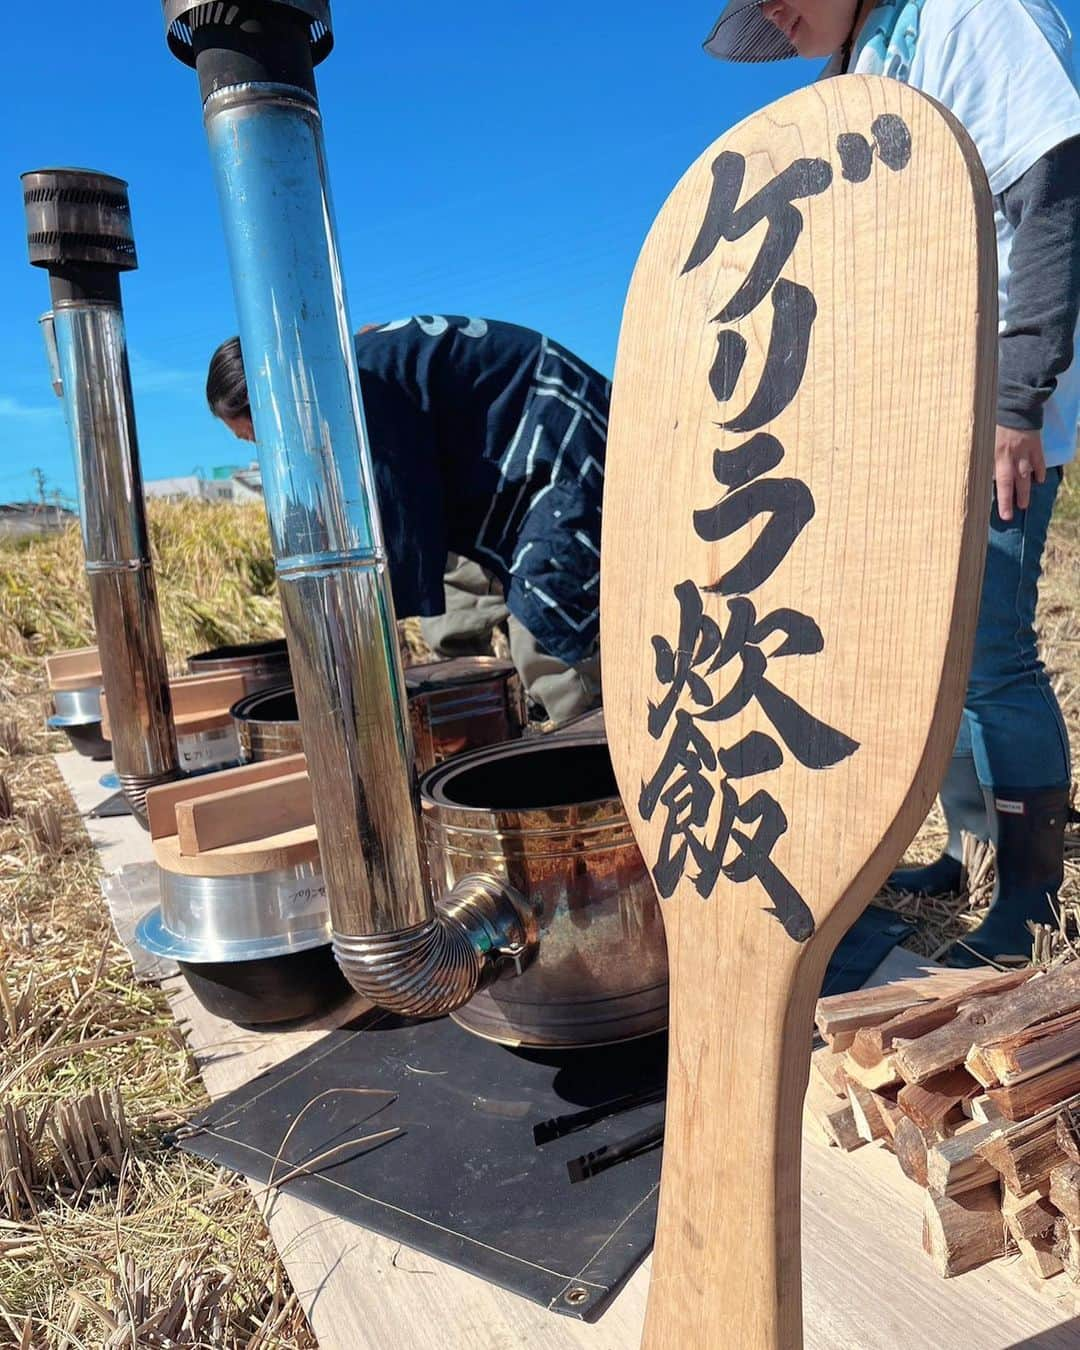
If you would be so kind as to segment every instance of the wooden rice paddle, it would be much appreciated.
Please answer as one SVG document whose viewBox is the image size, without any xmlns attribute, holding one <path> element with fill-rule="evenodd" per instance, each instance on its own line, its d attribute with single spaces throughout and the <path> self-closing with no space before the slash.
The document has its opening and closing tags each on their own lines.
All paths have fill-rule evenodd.
<svg viewBox="0 0 1080 1350">
<path fill-rule="evenodd" d="M 801 1345 L 800 1234 L 800 1110 L 807 1079 L 812 1009 L 830 953 L 885 878 L 925 816 L 954 745 L 973 640 L 991 498 L 996 336 L 996 276 L 990 196 L 973 147 L 958 124 L 928 99 L 894 82 L 853 76 L 821 83 L 751 116 L 710 148 L 682 179 L 651 230 L 632 280 L 620 337 L 607 456 L 601 600 L 606 722 L 620 789 L 662 901 L 671 965 L 671 1057 L 661 1204 L 644 1342 L 648 1350 L 790 1350 Z"/>
</svg>

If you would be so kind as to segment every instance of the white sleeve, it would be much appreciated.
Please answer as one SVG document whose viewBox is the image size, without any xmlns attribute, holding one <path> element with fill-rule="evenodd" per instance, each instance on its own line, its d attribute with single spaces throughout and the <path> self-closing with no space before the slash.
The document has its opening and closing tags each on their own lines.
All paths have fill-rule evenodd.
<svg viewBox="0 0 1080 1350">
<path fill-rule="evenodd" d="M 993 195 L 1000 194 L 1026 172 L 1043 154 L 1080 133 L 1080 98 L 1073 73 L 1070 35 L 1059 13 L 1045 0 L 978 0 L 957 6 L 948 0 L 926 0 L 910 82 L 945 105 L 964 125 L 979 151 Z"/>
</svg>

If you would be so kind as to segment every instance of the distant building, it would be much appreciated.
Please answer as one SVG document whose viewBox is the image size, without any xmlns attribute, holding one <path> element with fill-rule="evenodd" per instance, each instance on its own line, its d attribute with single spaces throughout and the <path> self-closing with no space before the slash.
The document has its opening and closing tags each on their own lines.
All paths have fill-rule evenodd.
<svg viewBox="0 0 1080 1350">
<path fill-rule="evenodd" d="M 144 481 L 144 491 L 147 498 L 178 502 L 186 500 L 201 500 L 215 502 L 239 502 L 262 501 L 262 476 L 256 462 L 246 468 L 231 465 L 214 468 L 208 478 L 199 473 Z"/>
<path fill-rule="evenodd" d="M 35 502 L 18 502 L 0 505 L 0 541 L 54 533 L 77 521 L 78 517 L 76 513 L 61 505 Z"/>
</svg>

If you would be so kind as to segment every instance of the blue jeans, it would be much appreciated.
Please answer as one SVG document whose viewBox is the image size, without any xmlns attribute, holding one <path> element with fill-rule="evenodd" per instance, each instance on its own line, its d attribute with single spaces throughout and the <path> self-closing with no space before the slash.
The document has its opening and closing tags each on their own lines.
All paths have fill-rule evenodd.
<svg viewBox="0 0 1080 1350">
<path fill-rule="evenodd" d="M 1033 484 L 1029 507 L 1006 522 L 1001 519 L 995 501 L 991 514 L 989 544 L 967 697 L 955 754 L 972 754 L 979 782 L 986 787 L 1040 788 L 1067 787 L 1071 780 L 1069 741 L 1061 713 L 1038 653 L 1034 624 L 1042 556 L 1054 503 L 1062 478 L 1061 468 L 1050 468 L 1043 484 Z"/>
</svg>

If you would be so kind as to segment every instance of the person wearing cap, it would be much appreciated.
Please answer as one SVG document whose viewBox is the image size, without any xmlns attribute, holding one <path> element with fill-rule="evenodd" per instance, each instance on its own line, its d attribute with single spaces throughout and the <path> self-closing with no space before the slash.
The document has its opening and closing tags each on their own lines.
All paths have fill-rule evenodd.
<svg viewBox="0 0 1080 1350">
<path fill-rule="evenodd" d="M 442 657 L 486 651 L 494 625 L 506 620 L 510 654 L 536 713 L 552 724 L 564 723 L 598 706 L 601 698 L 598 651 L 599 541 L 610 383 L 582 359 L 539 332 L 508 322 L 451 315 L 421 315 L 363 328 L 353 340 L 395 607 L 399 616 L 421 616 L 427 642 Z M 254 441 L 255 434 L 240 339 L 233 337 L 213 352 L 205 391 L 211 412 L 242 440 Z"/>
<path fill-rule="evenodd" d="M 927 867 L 895 870 L 889 885 L 924 895 L 960 891 L 963 830 L 996 844 L 996 880 L 990 909 L 977 929 L 948 953 L 952 965 L 1031 955 L 1030 922 L 1055 923 L 1071 777 L 1068 737 L 1056 698 L 1036 649 L 1035 618 L 1041 557 L 1064 466 L 1074 458 L 1080 409 L 1080 361 L 1074 360 L 1080 299 L 1080 109 L 1068 25 L 1047 0 L 730 0 L 704 45 L 711 55 L 730 61 L 763 62 L 798 56 L 828 60 L 822 78 L 851 73 L 895 78 L 935 98 L 959 119 L 977 146 L 993 194 L 999 265 L 999 369 L 992 515 L 973 660 L 961 729 L 941 795 L 949 835 L 943 855 Z"/>
</svg>

